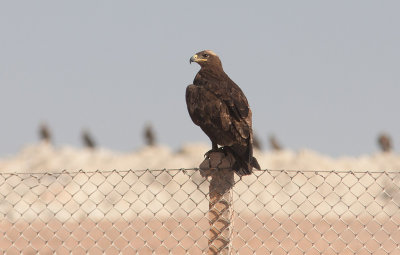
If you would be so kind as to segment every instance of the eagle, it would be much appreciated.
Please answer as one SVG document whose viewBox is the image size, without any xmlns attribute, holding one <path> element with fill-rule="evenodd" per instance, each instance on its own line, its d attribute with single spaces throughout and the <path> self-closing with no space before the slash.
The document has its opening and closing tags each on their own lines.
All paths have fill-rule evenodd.
<svg viewBox="0 0 400 255">
<path fill-rule="evenodd" d="M 201 128 L 211 141 L 213 148 L 204 155 L 209 156 L 214 150 L 226 153 L 231 153 L 235 160 L 232 168 L 239 176 L 252 174 L 252 168 L 261 169 L 256 159 L 253 155 L 252 113 L 245 95 L 238 85 L 230 79 L 223 69 L 222 64 L 218 56 L 212 50 L 204 50 L 193 55 L 190 59 L 190 63 L 195 62 L 199 64 L 201 68 L 195 77 L 193 83 L 186 88 L 186 101 L 189 114 L 193 122 Z"/>
</svg>

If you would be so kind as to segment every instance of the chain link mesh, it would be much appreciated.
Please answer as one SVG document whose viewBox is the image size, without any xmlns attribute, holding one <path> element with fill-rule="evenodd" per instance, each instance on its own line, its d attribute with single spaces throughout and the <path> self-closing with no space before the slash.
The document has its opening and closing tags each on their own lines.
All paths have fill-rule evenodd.
<svg viewBox="0 0 400 255">
<path fill-rule="evenodd" d="M 173 170 L 146 170 L 44 173 L 0 173 L 0 251 L 5 254 L 87 254 L 202 254 L 208 251 L 209 212 L 208 180 L 202 177 L 196 169 L 177 169 Z M 240 179 L 235 176 L 235 186 L 233 190 L 233 230 L 231 236 L 231 251 L 235 254 L 400 254 L 400 175 L 396 172 L 340 172 L 265 170 Z"/>
</svg>

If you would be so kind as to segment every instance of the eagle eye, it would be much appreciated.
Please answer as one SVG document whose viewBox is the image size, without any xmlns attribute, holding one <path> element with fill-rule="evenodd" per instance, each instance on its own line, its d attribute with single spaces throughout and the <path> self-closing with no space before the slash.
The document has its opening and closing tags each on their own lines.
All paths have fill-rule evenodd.
<svg viewBox="0 0 400 255">
<path fill-rule="evenodd" d="M 203 54 L 203 57 L 208 58 L 210 56 L 207 54 Z"/>
</svg>

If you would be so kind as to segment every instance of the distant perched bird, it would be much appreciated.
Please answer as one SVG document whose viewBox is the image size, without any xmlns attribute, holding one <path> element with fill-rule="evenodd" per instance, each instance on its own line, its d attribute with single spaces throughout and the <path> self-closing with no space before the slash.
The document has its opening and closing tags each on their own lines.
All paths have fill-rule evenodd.
<svg viewBox="0 0 400 255">
<path fill-rule="evenodd" d="M 277 140 L 274 135 L 270 135 L 269 139 L 270 145 L 272 149 L 277 151 L 278 150 L 282 150 L 282 147 Z"/>
<path fill-rule="evenodd" d="M 147 146 L 153 146 L 157 143 L 156 142 L 155 134 L 151 125 L 152 124 L 147 124 L 145 127 L 144 132 L 144 136 L 145 142 Z"/>
<path fill-rule="evenodd" d="M 385 133 L 381 134 L 380 134 L 378 138 L 378 143 L 380 147 L 383 152 L 390 152 L 392 149 L 392 144 L 390 136 L 387 134 L 383 134 Z"/>
<path fill-rule="evenodd" d="M 93 149 L 96 147 L 96 142 L 95 144 L 94 140 L 90 134 L 88 130 L 83 130 L 82 133 L 82 141 L 85 147 Z"/>
<path fill-rule="evenodd" d="M 253 147 L 258 150 L 262 150 L 262 144 L 260 140 L 257 135 L 253 133 Z"/>
<path fill-rule="evenodd" d="M 242 91 L 228 76 L 224 71 L 220 59 L 213 51 L 207 50 L 198 53 L 190 58 L 190 63 L 195 62 L 199 64 L 201 68 L 195 77 L 192 85 L 189 85 L 186 90 L 186 101 L 189 114 L 193 122 L 201 128 L 211 140 L 213 149 L 206 153 L 207 156 L 213 151 L 222 151 L 226 153 L 230 152 L 236 160 L 232 167 L 238 175 L 247 175 L 251 174 L 253 168 L 260 169 L 258 162 L 253 156 L 252 114 L 247 99 Z M 218 145 L 223 146 L 218 149 Z"/>
<path fill-rule="evenodd" d="M 44 141 L 48 143 L 51 143 L 52 138 L 51 133 L 48 126 L 44 123 L 42 123 L 39 128 L 39 136 L 41 141 Z"/>
</svg>

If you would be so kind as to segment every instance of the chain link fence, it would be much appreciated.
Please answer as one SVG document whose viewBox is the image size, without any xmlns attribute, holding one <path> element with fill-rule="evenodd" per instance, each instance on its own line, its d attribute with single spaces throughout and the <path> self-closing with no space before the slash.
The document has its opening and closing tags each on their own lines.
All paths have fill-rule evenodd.
<svg viewBox="0 0 400 255">
<path fill-rule="evenodd" d="M 209 209 L 208 180 L 200 176 L 198 169 L 146 170 L 44 173 L 0 173 L 0 254 L 203 254 L 208 252 Z M 233 228 L 230 251 L 234 254 L 400 254 L 400 174 L 395 172 L 308 171 L 264 170 L 239 179 L 236 175 L 233 193 Z"/>
</svg>

